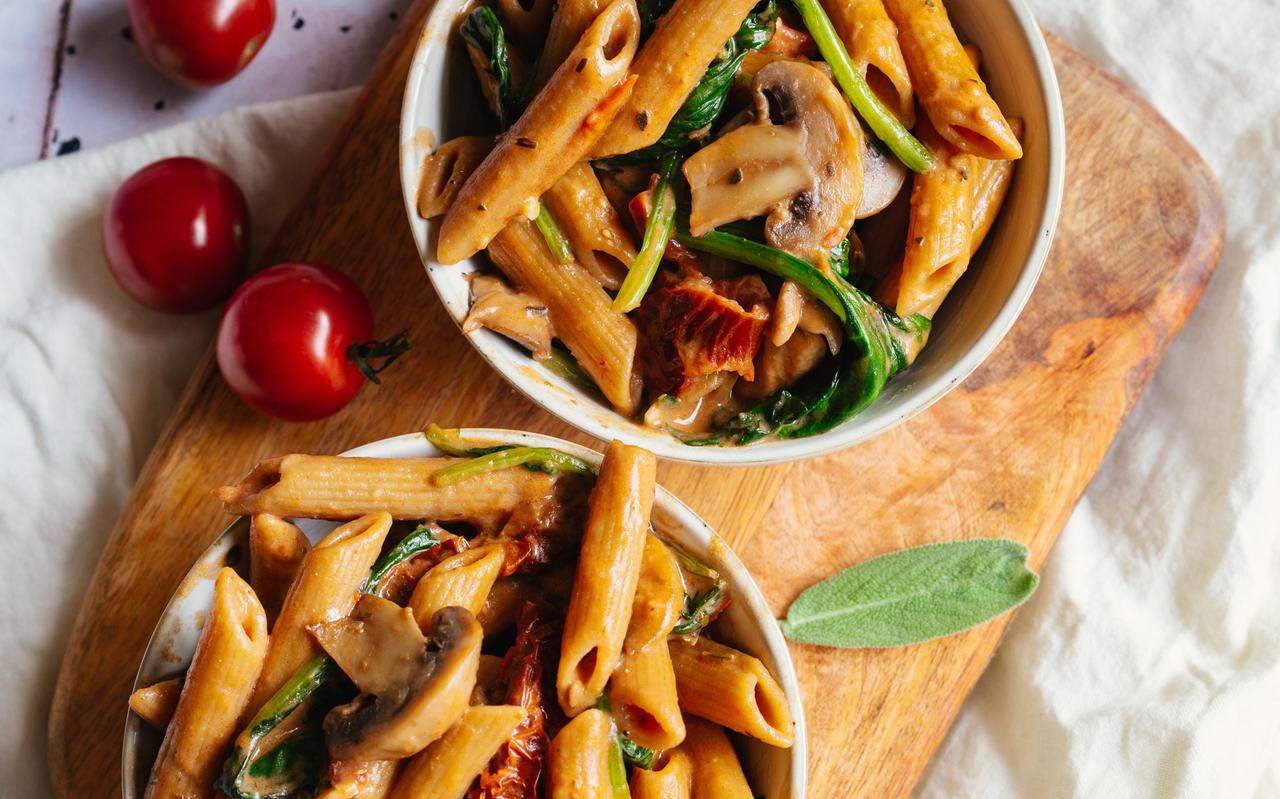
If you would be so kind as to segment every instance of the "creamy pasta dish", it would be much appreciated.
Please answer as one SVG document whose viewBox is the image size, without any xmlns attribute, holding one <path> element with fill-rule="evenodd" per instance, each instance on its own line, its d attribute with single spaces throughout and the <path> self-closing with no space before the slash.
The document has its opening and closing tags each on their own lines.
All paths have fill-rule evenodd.
<svg viewBox="0 0 1280 799">
<path fill-rule="evenodd" d="M 451 265 L 485 250 L 494 269 L 473 276 L 466 333 L 485 327 L 508 337 L 553 371 L 594 390 L 615 410 L 694 444 L 746 444 L 764 437 L 802 437 L 827 431 L 871 404 L 893 376 L 911 365 L 929 336 L 932 319 L 989 231 L 1022 153 L 1019 121 L 1006 119 L 980 78 L 978 49 L 960 42 L 941 0 L 582 0 L 496 0 L 465 12 L 451 41 L 473 66 L 496 131 L 443 142 L 426 160 L 417 199 L 420 216 L 439 219 L 436 260 Z"/>
<path fill-rule="evenodd" d="M 393 799 L 599 799 L 755 796 L 731 738 L 745 735 L 776 747 L 792 746 L 795 726 L 784 691 L 762 661 L 717 639 L 717 618 L 732 599 L 722 575 L 656 533 L 649 519 L 655 495 L 655 458 L 645 450 L 614 442 L 598 468 L 565 452 L 537 447 L 464 448 L 453 433 L 433 429 L 430 437 L 448 457 L 385 459 L 291 455 L 261 463 L 238 484 L 215 492 L 229 512 L 250 517 L 247 566 L 221 568 L 191 664 L 182 675 L 135 691 L 131 710 L 165 733 L 145 794 L 150 799 L 209 797 L 389 797 Z M 343 523 L 312 547 L 291 520 L 305 518 Z"/>
</svg>

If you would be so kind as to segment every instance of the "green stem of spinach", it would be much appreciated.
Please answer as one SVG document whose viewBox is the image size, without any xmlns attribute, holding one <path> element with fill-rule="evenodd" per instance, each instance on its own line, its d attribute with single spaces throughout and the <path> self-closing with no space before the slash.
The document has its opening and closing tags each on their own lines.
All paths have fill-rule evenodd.
<svg viewBox="0 0 1280 799">
<path fill-rule="evenodd" d="M 595 475 L 596 471 L 592 465 L 578 457 L 554 449 L 542 447 L 514 447 L 484 455 L 446 467 L 434 473 L 431 478 L 434 484 L 441 487 L 451 485 L 472 477 L 516 466 L 523 466 L 552 473 L 565 472 L 586 475 Z"/>
<path fill-rule="evenodd" d="M 856 70 L 844 45 L 818 0 L 794 0 L 794 5 L 841 88 L 855 109 L 875 134 L 905 166 L 918 173 L 926 172 L 934 166 L 933 159 L 927 148 L 907 130 L 871 90 L 864 77 Z"/>
<path fill-rule="evenodd" d="M 541 233 L 556 261 L 562 264 L 569 263 L 574 260 L 574 255 L 568 240 L 549 209 L 544 202 L 539 201 L 539 212 L 535 220 L 535 224 Z"/>
<path fill-rule="evenodd" d="M 654 190 L 653 206 L 647 219 L 640 251 L 628 272 L 613 302 L 613 309 L 624 314 L 638 307 L 652 283 L 671 237 L 676 215 L 676 198 L 671 183 L 678 155 L 673 152 L 663 156 Z"/>
</svg>

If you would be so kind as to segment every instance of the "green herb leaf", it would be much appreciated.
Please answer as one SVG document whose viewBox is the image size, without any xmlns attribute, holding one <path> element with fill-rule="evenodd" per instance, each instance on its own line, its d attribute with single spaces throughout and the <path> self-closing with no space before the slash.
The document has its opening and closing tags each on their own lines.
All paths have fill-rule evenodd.
<svg viewBox="0 0 1280 799">
<path fill-rule="evenodd" d="M 992 619 L 1020 605 L 1035 591 L 1039 577 L 1026 567 L 1027 547 L 1009 539 L 979 539 L 915 547 L 890 553 L 849 568 L 807 589 L 793 602 L 781 627 L 786 636 L 794 641 L 846 648 L 888 647 L 910 645 L 964 631 Z"/>
<path fill-rule="evenodd" d="M 469 13 L 459 28 L 459 34 L 473 55 L 475 62 L 487 66 L 481 77 L 482 82 L 488 81 L 487 92 L 491 93 L 495 106 L 494 111 L 504 129 L 510 127 L 519 117 L 523 109 L 519 93 L 513 86 L 507 40 L 504 30 L 495 12 L 490 8 L 481 6 Z"/>
</svg>

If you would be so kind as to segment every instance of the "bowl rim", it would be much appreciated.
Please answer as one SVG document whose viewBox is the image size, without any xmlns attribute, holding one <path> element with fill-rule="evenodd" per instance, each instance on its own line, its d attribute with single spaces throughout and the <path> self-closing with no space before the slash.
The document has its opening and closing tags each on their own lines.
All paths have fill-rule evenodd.
<svg viewBox="0 0 1280 799">
<path fill-rule="evenodd" d="M 673 522 L 683 545 L 696 544 L 730 580 L 737 605 L 743 606 L 763 639 L 768 656 L 774 661 L 774 675 L 782 686 L 792 710 L 795 724 L 795 741 L 789 751 L 788 799 L 805 799 L 807 787 L 807 730 L 798 678 L 789 648 L 758 584 L 730 546 L 698 514 L 661 484 L 656 485 L 654 510 Z M 162 642 L 158 637 L 166 619 L 178 611 L 174 604 L 184 597 L 188 584 L 205 560 L 239 534 L 238 527 L 245 526 L 248 517 L 240 516 L 226 526 L 189 566 L 155 624 L 142 653 L 131 691 L 144 687 L 143 670 L 153 658 L 153 650 Z M 600 451 L 549 435 L 499 428 L 460 428 L 458 435 L 479 445 L 502 443 L 557 448 L 598 465 L 604 455 Z M 343 457 L 427 457 L 444 454 L 420 431 L 372 441 L 339 453 Z M 122 797 L 136 799 L 138 740 L 144 722 L 127 708 L 123 734 L 121 767 Z"/>
<path fill-rule="evenodd" d="M 599 407 L 600 417 L 549 392 L 569 388 L 538 368 L 508 369 L 501 364 L 512 344 L 494 332 L 482 329 L 469 334 L 460 331 L 466 312 L 446 304 L 436 273 L 440 269 L 461 269 L 461 265 L 444 266 L 434 261 L 427 221 L 418 217 L 416 203 L 420 166 L 407 162 L 418 130 L 414 113 L 423 99 L 425 63 L 431 48 L 445 40 L 436 31 L 448 31 L 466 0 L 439 0 L 426 18 L 411 60 L 401 106 L 399 159 L 401 192 L 410 231 L 421 262 L 438 300 L 464 337 L 498 375 L 537 406 L 598 441 L 619 440 L 651 450 L 660 457 L 675 461 L 722 466 L 770 465 L 797 461 L 835 453 L 869 440 L 896 427 L 931 407 L 970 375 L 994 352 L 1018 319 L 1035 288 L 1048 257 L 1061 210 L 1065 178 L 1065 124 L 1060 89 L 1048 45 L 1025 0 L 998 0 L 1009 9 L 1034 61 L 1034 76 L 1044 96 L 1048 165 L 1037 235 L 1010 292 L 986 329 L 958 359 L 922 387 L 912 404 L 880 419 L 859 424 L 857 416 L 824 433 L 797 439 L 768 439 L 743 446 L 689 446 L 664 431 L 651 431 L 611 409 L 599 398 L 588 398 Z"/>
</svg>

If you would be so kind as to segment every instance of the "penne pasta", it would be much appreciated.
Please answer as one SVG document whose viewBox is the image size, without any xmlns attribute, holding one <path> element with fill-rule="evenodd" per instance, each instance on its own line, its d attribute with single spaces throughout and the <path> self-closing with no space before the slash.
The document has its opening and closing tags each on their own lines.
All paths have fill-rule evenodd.
<svg viewBox="0 0 1280 799">
<path fill-rule="evenodd" d="M 447 606 L 465 607 L 475 615 L 479 615 L 504 563 L 504 551 L 500 545 L 489 545 L 465 550 L 442 561 L 425 574 L 418 582 L 409 603 L 415 618 L 425 631 L 436 612 Z"/>
<path fill-rule="evenodd" d="M 688 755 L 691 765 L 691 799 L 753 799 L 752 793 L 736 753 L 724 730 L 714 724 L 694 717 L 687 720 L 687 736 L 683 749 Z"/>
<path fill-rule="evenodd" d="M 618 662 L 631 614 L 655 490 L 656 459 L 650 452 L 614 440 L 606 450 L 595 486 L 590 494 L 588 515 L 564 628 L 556 682 L 559 705 L 569 715 L 575 715 L 596 702 Z"/>
<path fill-rule="evenodd" d="M 548 754 L 549 799 L 614 799 L 610 780 L 609 751 L 613 743 L 613 726 L 608 714 L 592 707 L 577 715 L 552 739 Z"/>
<path fill-rule="evenodd" d="M 526 715 L 524 708 L 510 705 L 474 706 L 464 711 L 460 720 L 439 739 L 410 759 L 391 793 L 391 799 L 463 799 L 475 778 L 513 733 Z"/>
<path fill-rule="evenodd" d="M 677 748 L 666 753 L 666 761 L 661 767 L 650 770 L 634 768 L 630 782 L 631 799 L 690 799 L 693 767 L 690 759 L 684 748 Z"/>
<path fill-rule="evenodd" d="M 433 473 L 460 460 L 454 457 L 392 459 L 289 455 L 261 462 L 235 486 L 225 486 L 213 491 L 228 512 L 241 515 L 263 513 L 292 517 L 349 520 L 377 511 L 385 511 L 395 518 L 470 522 L 484 529 L 500 526 L 516 507 L 548 493 L 553 482 L 551 475 L 520 469 L 501 470 L 447 486 L 437 486 L 431 480 Z"/>
<path fill-rule="evenodd" d="M 887 14 L 882 0 L 824 0 L 823 5 L 840 39 L 845 43 L 855 68 L 863 75 L 872 91 L 908 129 L 915 125 L 915 105 L 911 81 L 898 40 L 898 30 Z"/>
<path fill-rule="evenodd" d="M 384 799 L 389 796 L 396 783 L 402 761 L 388 760 L 355 762 L 347 761 L 331 763 L 328 772 L 329 783 L 316 794 L 315 799 Z"/>
<path fill-rule="evenodd" d="M 678 562 L 673 552 L 654 534 L 646 535 L 631 618 L 624 643 L 624 651 L 631 652 L 644 648 L 668 635 L 679 620 L 685 601 L 684 585 Z"/>
<path fill-rule="evenodd" d="M 609 683 L 609 696 L 614 715 L 621 730 L 638 745 L 657 750 L 671 749 L 680 744 L 685 736 L 685 727 L 677 694 L 676 681 L 667 641 L 663 638 L 653 642 L 641 649 L 624 654 Z"/>
<path fill-rule="evenodd" d="M 972 218 L 971 229 L 970 254 L 975 254 L 985 239 L 1002 207 L 1010 185 L 1014 168 L 1014 162 L 1009 160 L 976 159 L 976 179 L 973 183 Z M 1010 124 L 1016 136 L 1021 140 L 1022 128 L 1022 119 L 1010 119 Z"/>
<path fill-rule="evenodd" d="M 596 159 L 635 151 L 655 143 L 661 136 L 709 65 L 755 5 L 755 0 L 677 0 L 659 20 L 653 32 L 635 58 L 630 70 L 637 76 L 634 89 L 612 122 L 591 148 L 591 158 Z"/>
<path fill-rule="evenodd" d="M 592 23 L 568 57 L 520 117 L 465 183 L 440 226 L 436 259 L 445 264 L 456 263 L 485 247 L 510 221 L 528 212 L 530 205 L 582 158 L 630 93 L 633 81 L 627 75 L 639 38 L 639 21 L 634 0 L 615 0 Z"/>
<path fill-rule="evenodd" d="M 129 708 L 151 726 L 164 731 L 171 720 L 182 689 L 182 681 L 175 678 L 158 682 L 150 686 L 135 690 L 129 697 Z"/>
<path fill-rule="evenodd" d="M 392 521 L 390 514 L 382 512 L 364 516 L 336 529 L 318 543 L 305 557 L 298 574 L 284 601 L 270 638 L 270 643 L 254 695 L 254 707 L 259 707 L 309 658 L 319 650 L 306 630 L 310 625 L 342 618 L 350 614 L 356 602 L 359 590 L 379 553 Z"/>
<path fill-rule="evenodd" d="M 426 158 L 417 195 L 417 207 L 419 215 L 426 220 L 445 214 L 449 210 L 465 182 L 493 148 L 493 138 L 480 136 L 461 136 L 445 142 Z"/>
<path fill-rule="evenodd" d="M 540 88 L 546 84 L 553 74 L 566 59 L 594 20 L 608 7 L 610 0 L 559 0 L 555 5 L 550 21 L 535 77 L 535 87 Z"/>
<path fill-rule="evenodd" d="M 303 559 L 310 546 L 307 540 L 296 526 L 273 514 L 255 514 L 251 520 L 249 539 L 250 569 L 250 583 L 263 605 L 269 624 L 273 624 L 289 588 L 295 579 Z"/>
<path fill-rule="evenodd" d="M 577 262 L 582 266 L 607 290 L 617 290 L 627 270 L 637 256 L 637 251 L 628 232 L 608 198 L 593 168 L 586 162 L 579 162 L 559 179 L 542 198 L 569 240 Z"/>
<path fill-rule="evenodd" d="M 497 0 L 494 4 L 504 25 L 525 47 L 534 47 L 547 36 L 549 23 L 555 4 L 554 0 Z"/>
<path fill-rule="evenodd" d="M 169 727 L 165 735 L 145 799 L 195 799 L 214 796 L 213 783 L 235 733 L 250 709 L 249 700 L 267 650 L 267 625 L 264 610 L 249 586 L 230 568 L 224 567 L 216 578 L 213 601 Z"/>
<path fill-rule="evenodd" d="M 886 11 L 898 29 L 899 42 L 917 99 L 940 136 L 962 152 L 992 159 L 1016 159 L 1022 156 L 1022 148 L 1000 109 L 988 92 L 985 84 L 962 47 L 949 19 L 943 0 L 883 0 Z"/>
<path fill-rule="evenodd" d="M 672 637 L 670 641 L 670 655 L 675 674 L 680 704 L 688 712 L 776 747 L 790 747 L 794 739 L 794 726 L 785 692 L 759 659 L 704 637 Z"/>
<path fill-rule="evenodd" d="M 612 299 L 589 273 L 576 263 L 561 264 L 556 262 L 533 223 L 519 218 L 513 221 L 493 239 L 488 252 L 495 264 L 518 287 L 541 298 L 546 305 L 554 328 L 582 368 L 594 381 L 608 401 L 623 414 L 631 415 L 639 408 L 641 386 L 635 370 L 635 358 L 638 336 L 634 322 L 612 308 Z"/>
</svg>

